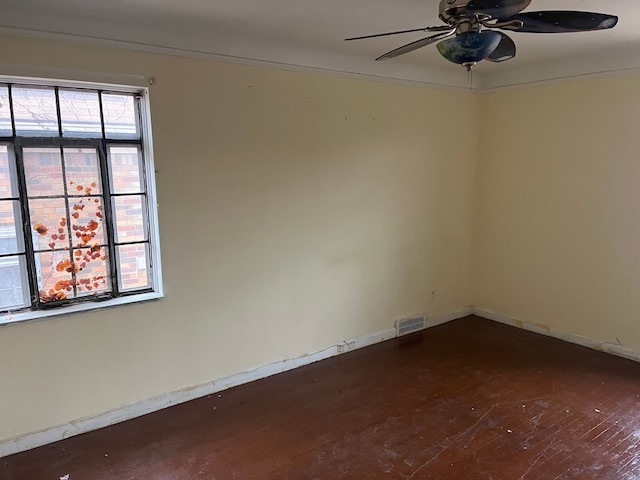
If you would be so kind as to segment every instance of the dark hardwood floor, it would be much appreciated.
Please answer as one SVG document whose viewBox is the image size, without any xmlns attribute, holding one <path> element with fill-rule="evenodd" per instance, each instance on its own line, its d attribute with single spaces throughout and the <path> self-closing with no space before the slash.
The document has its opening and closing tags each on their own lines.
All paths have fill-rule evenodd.
<svg viewBox="0 0 640 480">
<path fill-rule="evenodd" d="M 640 364 L 474 317 L 469 317 L 427 330 L 413 341 L 390 341 L 246 385 L 44 447 L 0 459 L 0 479 L 56 480 L 69 473 L 69 480 L 184 479 L 469 479 L 531 480 L 588 479 L 630 480 L 640 478 Z"/>
</svg>

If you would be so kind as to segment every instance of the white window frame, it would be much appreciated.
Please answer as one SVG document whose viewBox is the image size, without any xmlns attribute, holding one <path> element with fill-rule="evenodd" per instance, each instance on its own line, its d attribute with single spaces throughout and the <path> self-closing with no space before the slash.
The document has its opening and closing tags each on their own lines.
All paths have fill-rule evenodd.
<svg viewBox="0 0 640 480">
<path fill-rule="evenodd" d="M 135 294 L 94 302 L 90 301 L 59 306 L 48 309 L 11 311 L 0 313 L 0 326 L 13 323 L 64 315 L 159 299 L 164 297 L 160 248 L 160 237 L 158 219 L 158 207 L 155 178 L 156 170 L 154 162 L 150 107 L 149 89 L 145 87 L 93 82 L 64 80 L 36 77 L 0 76 L 0 84 L 19 84 L 37 86 L 99 90 L 105 90 L 122 93 L 132 93 L 140 96 L 141 143 L 144 154 L 144 163 L 146 174 L 146 193 L 148 204 L 149 246 L 150 244 L 151 278 L 152 291 Z"/>
</svg>

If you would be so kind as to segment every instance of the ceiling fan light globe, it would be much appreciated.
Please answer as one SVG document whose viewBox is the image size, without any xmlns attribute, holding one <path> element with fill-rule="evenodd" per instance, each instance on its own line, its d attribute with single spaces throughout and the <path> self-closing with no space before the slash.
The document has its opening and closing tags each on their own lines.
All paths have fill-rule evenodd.
<svg viewBox="0 0 640 480">
<path fill-rule="evenodd" d="M 467 32 L 461 33 L 456 36 L 443 41 L 437 44 L 437 48 L 440 54 L 446 59 L 454 63 L 462 65 L 466 63 L 476 63 L 487 58 L 498 46 L 503 37 L 500 33 L 493 31 L 483 31 L 479 32 Z"/>
</svg>

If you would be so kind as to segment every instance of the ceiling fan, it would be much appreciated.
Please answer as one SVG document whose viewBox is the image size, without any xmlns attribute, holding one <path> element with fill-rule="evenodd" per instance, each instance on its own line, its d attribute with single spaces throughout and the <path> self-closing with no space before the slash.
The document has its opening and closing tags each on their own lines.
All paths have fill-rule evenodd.
<svg viewBox="0 0 640 480">
<path fill-rule="evenodd" d="M 390 51 L 380 56 L 376 60 L 390 59 L 437 42 L 436 48 L 443 57 L 450 61 L 464 66 L 469 72 L 478 61 L 486 60 L 497 63 L 514 58 L 516 54 L 516 45 L 507 34 L 493 29 L 531 33 L 552 33 L 581 32 L 613 28 L 618 20 L 618 16 L 590 12 L 557 10 L 522 12 L 530 4 L 532 0 L 441 0 L 439 6 L 439 17 L 446 25 L 405 30 L 348 38 L 347 41 L 356 40 L 422 31 L 438 33 L 407 44 Z"/>
</svg>

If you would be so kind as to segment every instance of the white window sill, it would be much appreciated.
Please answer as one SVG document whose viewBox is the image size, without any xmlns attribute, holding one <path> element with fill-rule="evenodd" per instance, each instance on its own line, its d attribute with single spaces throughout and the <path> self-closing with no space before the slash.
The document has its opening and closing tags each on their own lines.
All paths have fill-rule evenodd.
<svg viewBox="0 0 640 480">
<path fill-rule="evenodd" d="M 26 311 L 0 314 L 0 326 L 21 322 L 46 318 L 55 316 L 101 309 L 116 306 L 160 299 L 164 297 L 163 293 L 155 292 L 151 292 L 141 294 L 128 296 L 97 302 L 89 302 L 55 308 L 48 310 Z"/>
</svg>

